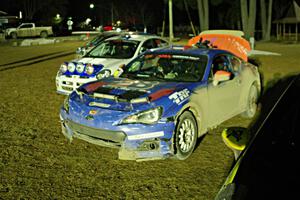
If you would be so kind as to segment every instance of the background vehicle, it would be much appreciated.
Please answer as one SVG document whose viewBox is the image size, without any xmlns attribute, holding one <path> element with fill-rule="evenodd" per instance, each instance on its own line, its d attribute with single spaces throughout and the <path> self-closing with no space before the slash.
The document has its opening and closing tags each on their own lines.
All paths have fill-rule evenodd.
<svg viewBox="0 0 300 200">
<path fill-rule="evenodd" d="M 19 37 L 32 37 L 39 36 L 43 38 L 45 38 L 49 36 L 49 35 L 53 35 L 52 27 L 50 26 L 46 27 L 38 27 L 33 23 L 22 23 L 21 25 L 16 28 L 8 28 L 5 33 L 7 37 L 11 37 L 11 38 L 15 39 Z"/>
<path fill-rule="evenodd" d="M 168 42 L 164 39 L 160 37 L 152 35 L 128 35 L 124 36 L 118 36 L 109 38 L 102 42 L 81 58 L 66 62 L 62 64 L 57 74 L 56 78 L 56 82 L 57 92 L 63 94 L 69 94 L 81 85 L 85 83 L 106 77 L 111 76 L 118 69 L 120 65 L 127 64 L 135 58 L 135 57 L 149 49 L 153 49 L 168 46 Z"/>
<path fill-rule="evenodd" d="M 195 148 L 197 138 L 202 136 L 211 128 L 234 116 L 242 113 L 248 117 L 253 117 L 256 111 L 257 98 L 260 92 L 260 77 L 256 67 L 238 58 L 228 51 L 211 48 L 187 48 L 180 46 L 176 46 L 146 52 L 139 56 L 122 69 L 123 71 L 119 78 L 108 78 L 86 84 L 80 87 L 67 98 L 61 111 L 61 118 L 63 134 L 71 140 L 75 137 L 99 145 L 119 148 L 119 158 L 136 160 L 143 159 L 162 159 L 173 155 L 178 159 L 183 160 L 189 157 Z"/>
<path fill-rule="evenodd" d="M 253 133 L 249 143 L 242 152 L 229 174 L 223 186 L 215 199 L 218 200 L 224 199 L 228 200 L 235 199 L 241 199 L 245 200 L 256 199 L 298 199 L 299 195 L 298 193 L 299 165 L 299 135 L 300 130 L 299 126 L 300 120 L 300 74 L 279 82 L 266 97 L 265 101 L 262 101 L 262 112 L 261 116 L 249 131 L 240 132 L 236 137 L 231 137 L 230 142 L 234 145 L 228 145 L 237 152 L 235 145 L 239 143 L 239 138 L 246 134 Z M 270 105 L 269 98 L 275 96 L 270 93 L 278 93 L 279 98 Z M 227 135 L 236 134 L 235 128 Z M 281 89 L 284 84 L 285 89 Z"/>
</svg>

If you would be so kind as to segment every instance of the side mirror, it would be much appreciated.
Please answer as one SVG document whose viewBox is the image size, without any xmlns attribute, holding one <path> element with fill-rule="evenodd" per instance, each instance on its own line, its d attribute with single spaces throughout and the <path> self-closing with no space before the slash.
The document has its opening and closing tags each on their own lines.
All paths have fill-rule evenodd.
<svg viewBox="0 0 300 200">
<path fill-rule="evenodd" d="M 213 77 L 213 85 L 215 86 L 219 84 L 219 82 L 221 82 L 225 81 L 230 80 L 231 74 L 232 73 L 222 70 L 220 70 L 216 72 Z"/>
<path fill-rule="evenodd" d="M 119 77 L 123 72 L 124 70 L 123 69 L 125 68 L 125 64 L 121 64 L 117 70 L 115 71 L 113 75 L 115 79 L 116 78 Z"/>
<path fill-rule="evenodd" d="M 77 54 L 80 56 L 84 56 L 86 53 L 86 49 L 83 47 L 78 47 L 76 51 L 76 55 Z"/>
<path fill-rule="evenodd" d="M 140 54 L 146 51 L 148 49 L 144 47 L 141 47 L 140 52 Z"/>
<path fill-rule="evenodd" d="M 224 142 L 234 153 L 235 159 L 237 159 L 242 151 L 244 150 L 250 139 L 250 133 L 246 128 L 240 127 L 231 127 L 223 130 L 222 134 L 222 138 Z"/>
</svg>

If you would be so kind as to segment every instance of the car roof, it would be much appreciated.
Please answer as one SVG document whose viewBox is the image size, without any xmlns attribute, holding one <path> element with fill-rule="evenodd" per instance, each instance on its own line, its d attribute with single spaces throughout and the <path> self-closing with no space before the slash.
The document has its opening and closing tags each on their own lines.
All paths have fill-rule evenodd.
<svg viewBox="0 0 300 200">
<path fill-rule="evenodd" d="M 111 37 L 106 40 L 117 40 L 115 39 L 121 40 L 119 39 L 123 40 L 134 41 L 139 41 L 139 42 L 143 41 L 147 39 L 155 38 L 164 40 L 167 41 L 163 38 L 155 35 L 141 34 L 126 34 L 124 35 Z"/>
<path fill-rule="evenodd" d="M 214 57 L 215 55 L 222 54 L 228 54 L 232 55 L 231 53 L 225 50 L 223 50 L 212 48 L 199 48 L 187 46 L 170 46 L 168 47 L 162 48 L 154 50 L 155 51 L 148 51 L 149 55 L 152 52 L 152 53 L 161 54 L 173 54 L 188 55 L 192 56 L 207 55 L 210 57 Z"/>
</svg>

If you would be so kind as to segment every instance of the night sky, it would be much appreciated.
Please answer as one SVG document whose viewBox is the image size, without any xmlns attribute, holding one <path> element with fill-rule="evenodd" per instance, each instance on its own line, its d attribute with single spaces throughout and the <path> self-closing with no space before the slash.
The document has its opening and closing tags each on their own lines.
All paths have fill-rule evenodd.
<svg viewBox="0 0 300 200">
<path fill-rule="evenodd" d="M 147 26 L 160 27 L 164 18 L 168 21 L 168 12 L 163 0 L 146 0 L 142 1 L 136 0 L 91 0 L 89 1 L 75 0 L 1 0 L 1 11 L 5 11 L 10 15 L 19 15 L 19 11 L 22 11 L 23 17 L 23 21 L 27 21 L 34 22 L 46 25 L 53 25 L 54 21 L 53 18 L 58 14 L 61 16 L 63 25 L 70 16 L 76 25 L 82 22 L 87 18 L 91 18 L 94 26 L 111 24 L 114 21 L 121 20 L 123 24 L 132 25 L 146 24 Z M 232 28 L 231 25 L 232 15 L 239 16 L 239 0 L 210 0 L 210 28 Z M 173 10 L 174 16 L 174 26 L 189 26 L 187 14 L 183 6 L 182 2 L 173 0 L 174 4 Z M 278 19 L 284 16 L 288 8 L 292 2 L 292 0 L 273 0 L 273 19 Z M 193 22 L 197 27 L 199 23 L 196 0 L 187 0 L 191 3 L 189 8 Z M 257 19 L 260 20 L 259 11 L 259 1 L 257 1 Z M 96 6 L 92 9 L 88 6 L 92 3 Z M 300 3 L 300 0 L 296 1 Z"/>
</svg>

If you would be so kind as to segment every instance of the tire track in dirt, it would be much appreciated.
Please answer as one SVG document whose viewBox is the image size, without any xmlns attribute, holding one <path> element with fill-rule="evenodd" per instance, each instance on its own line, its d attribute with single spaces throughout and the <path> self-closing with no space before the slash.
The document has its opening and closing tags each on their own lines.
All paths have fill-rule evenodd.
<svg viewBox="0 0 300 200">
<path fill-rule="evenodd" d="M 41 58 L 46 57 L 57 54 L 64 52 L 62 51 L 58 51 L 60 52 L 49 53 L 38 56 L 33 57 L 25 59 L 12 62 L 8 63 L 2 64 L 0 66 L 1 67 L 8 65 L 11 65 L 21 63 L 28 61 L 29 61 Z"/>
<path fill-rule="evenodd" d="M 65 53 L 57 52 L 49 54 L 45 54 L 40 56 L 30 58 L 18 61 L 6 64 L 4 64 L 0 65 L 0 72 L 3 71 L 4 71 L 17 68 L 24 67 L 39 63 L 50 60 L 62 57 L 68 56 L 74 54 L 74 51 L 71 51 L 67 52 L 63 52 Z M 5 66 L 9 64 L 10 66 Z M 26 62 L 29 61 L 31 62 Z M 10 64 L 13 64 L 11 65 Z"/>
</svg>

